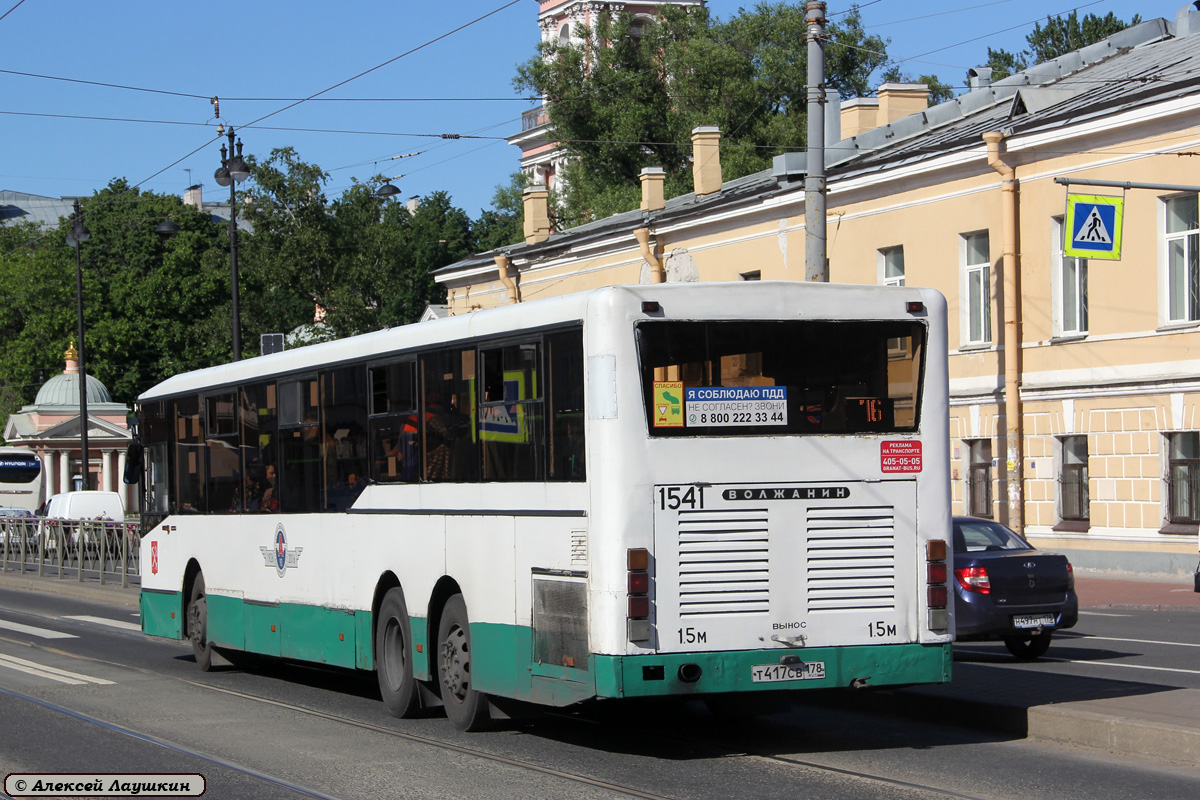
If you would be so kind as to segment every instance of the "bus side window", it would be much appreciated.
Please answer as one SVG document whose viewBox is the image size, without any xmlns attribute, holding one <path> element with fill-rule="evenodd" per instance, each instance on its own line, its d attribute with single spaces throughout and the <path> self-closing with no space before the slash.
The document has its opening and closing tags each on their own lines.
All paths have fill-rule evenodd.
<svg viewBox="0 0 1200 800">
<path fill-rule="evenodd" d="M 325 496 L 321 510 L 334 511 L 344 510 L 350 506 L 365 487 L 367 463 L 367 408 L 368 396 L 365 370 L 360 364 L 322 373 L 321 378 L 322 461 L 323 471 L 322 476 Z"/>
<path fill-rule="evenodd" d="M 549 378 L 547 389 L 548 423 L 547 443 L 549 451 L 548 479 L 554 481 L 582 481 L 586 478 L 585 463 L 584 365 L 581 329 L 564 333 L 548 335 L 545 340 Z"/>
<path fill-rule="evenodd" d="M 419 427 L 416 404 L 415 361 L 408 361 L 370 367 L 368 375 L 370 411 L 369 430 L 371 481 L 384 483 L 417 481 L 419 458 L 418 443 Z"/>
<path fill-rule="evenodd" d="M 175 409 L 174 427 L 176 464 L 175 473 L 177 506 L 172 511 L 176 513 L 206 513 L 207 507 L 205 496 L 205 469 L 206 461 L 200 407 L 200 399 L 197 395 L 177 398 L 174 403 Z"/>
<path fill-rule="evenodd" d="M 287 512 L 311 512 L 319 510 L 322 498 L 321 432 L 318 419 L 318 382 L 316 377 L 279 382 L 279 432 L 281 461 L 279 465 L 276 492 L 281 510 Z"/>
<path fill-rule="evenodd" d="M 421 357 L 421 374 L 424 397 L 419 417 L 421 436 L 423 475 L 425 481 L 475 482 L 479 480 L 480 468 L 479 448 L 472 419 L 474 415 L 476 375 L 474 349 L 456 349 L 434 351 Z"/>
</svg>

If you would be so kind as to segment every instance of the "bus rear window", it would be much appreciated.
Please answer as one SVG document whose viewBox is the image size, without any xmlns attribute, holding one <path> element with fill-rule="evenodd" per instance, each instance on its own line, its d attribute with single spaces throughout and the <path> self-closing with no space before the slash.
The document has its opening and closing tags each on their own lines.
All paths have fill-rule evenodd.
<svg viewBox="0 0 1200 800">
<path fill-rule="evenodd" d="M 7 454 L 0 457 L 0 483 L 9 484 L 27 484 L 36 480 L 41 473 L 41 462 L 35 455 L 25 455 Z"/>
<path fill-rule="evenodd" d="M 644 321 L 637 325 L 637 339 L 649 430 L 655 436 L 712 436 L 823 433 L 841 434 L 911 432 L 917 430 L 925 336 L 923 324 L 907 321 L 797 321 L 706 322 Z"/>
</svg>

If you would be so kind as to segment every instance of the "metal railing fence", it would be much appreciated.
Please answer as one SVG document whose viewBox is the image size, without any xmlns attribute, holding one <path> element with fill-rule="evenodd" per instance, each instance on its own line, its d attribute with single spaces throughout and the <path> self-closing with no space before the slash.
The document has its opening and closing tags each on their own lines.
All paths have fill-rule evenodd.
<svg viewBox="0 0 1200 800">
<path fill-rule="evenodd" d="M 0 522 L 0 571 L 34 572 L 39 576 L 55 576 L 61 579 L 72 577 L 81 582 L 87 577 L 96 577 L 101 584 L 119 579 L 122 587 L 128 587 L 131 577 L 140 577 L 139 525 L 136 521 L 46 519 L 38 518 L 2 518 Z"/>
</svg>

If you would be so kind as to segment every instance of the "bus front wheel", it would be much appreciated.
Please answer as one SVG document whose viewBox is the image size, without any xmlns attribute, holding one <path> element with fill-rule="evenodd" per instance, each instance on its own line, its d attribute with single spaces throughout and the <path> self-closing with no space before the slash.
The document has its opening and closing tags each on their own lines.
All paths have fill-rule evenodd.
<svg viewBox="0 0 1200 800">
<path fill-rule="evenodd" d="M 393 716 L 404 718 L 413 716 L 419 707 L 419 697 L 413 671 L 411 645 L 410 622 L 402 592 L 399 588 L 393 588 L 386 593 L 380 606 L 376 623 L 376 669 L 378 683 L 384 705 Z"/>
<path fill-rule="evenodd" d="M 473 689 L 471 669 L 472 654 L 466 605 L 460 593 L 449 598 L 442 612 L 438 628 L 438 641 L 437 662 L 442 699 L 447 716 L 456 728 L 463 731 L 475 731 L 485 729 L 490 719 L 489 702 L 485 695 Z"/>
<path fill-rule="evenodd" d="M 193 583 L 187 611 L 187 617 L 188 637 L 191 642 L 196 662 L 202 671 L 211 671 L 213 664 L 212 656 L 213 650 L 212 645 L 207 639 L 207 609 L 204 578 L 201 572 L 196 577 Z"/>
</svg>

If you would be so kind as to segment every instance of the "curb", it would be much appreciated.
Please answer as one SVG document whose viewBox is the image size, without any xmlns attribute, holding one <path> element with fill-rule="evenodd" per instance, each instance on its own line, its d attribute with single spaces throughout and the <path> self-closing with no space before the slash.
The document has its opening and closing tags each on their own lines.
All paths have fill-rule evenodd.
<svg viewBox="0 0 1200 800">
<path fill-rule="evenodd" d="M 1028 738 L 1038 739 L 1102 749 L 1128 755 L 1148 757 L 1194 765 L 1200 763 L 1200 729 L 1154 721 L 1127 718 L 1070 707 L 1071 702 L 1060 706 L 1041 706 L 1028 709 Z"/>
<path fill-rule="evenodd" d="M 140 588 L 135 585 L 124 588 L 119 585 L 108 584 L 102 585 L 92 580 L 79 581 L 73 577 L 61 578 L 0 571 L 0 587 L 40 592 L 94 601 L 113 603 L 137 609 L 139 602 Z"/>
</svg>

